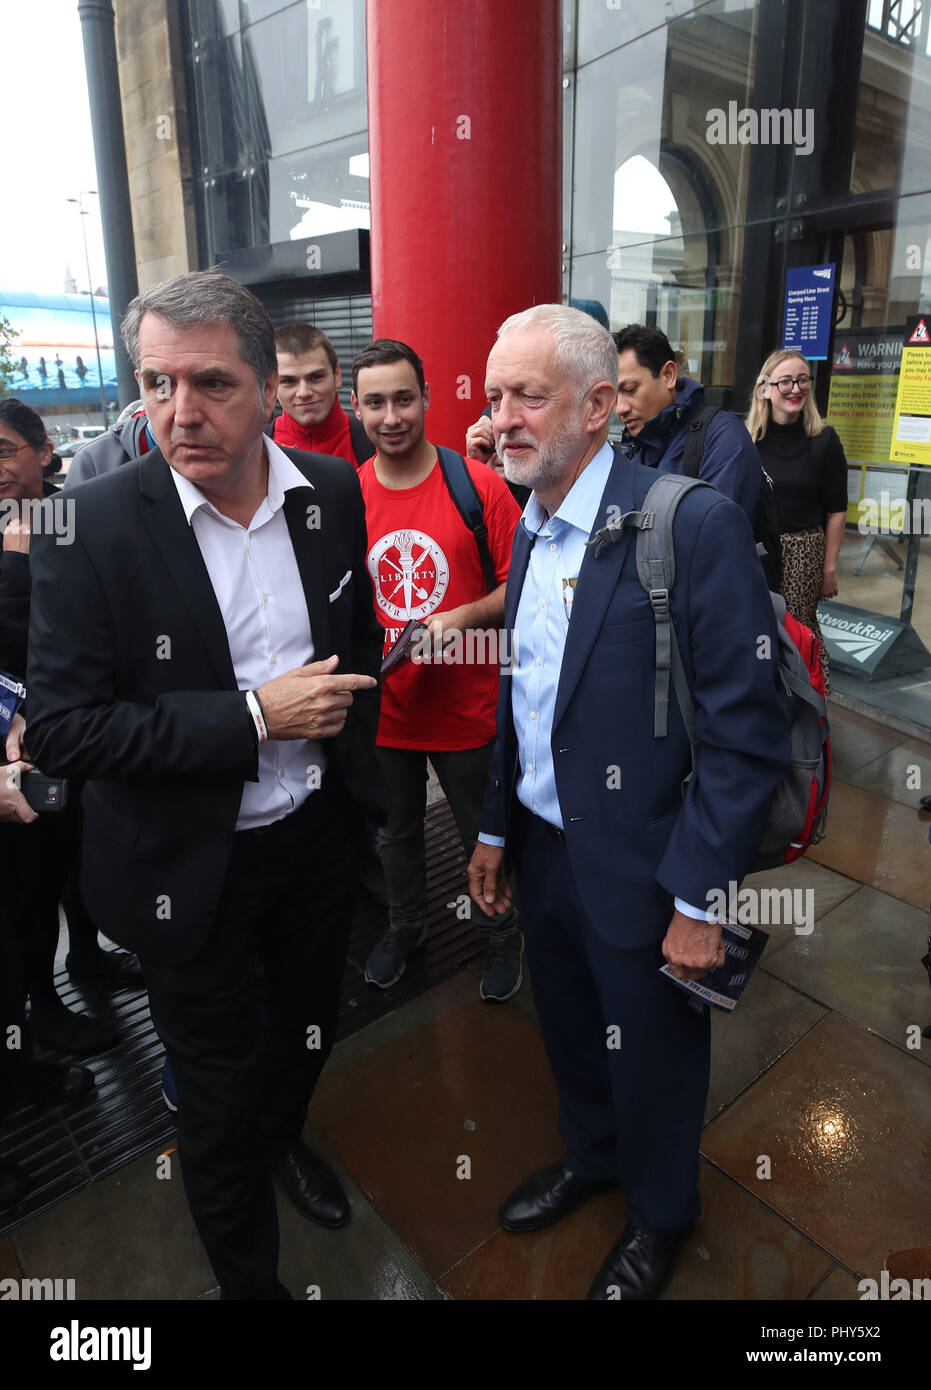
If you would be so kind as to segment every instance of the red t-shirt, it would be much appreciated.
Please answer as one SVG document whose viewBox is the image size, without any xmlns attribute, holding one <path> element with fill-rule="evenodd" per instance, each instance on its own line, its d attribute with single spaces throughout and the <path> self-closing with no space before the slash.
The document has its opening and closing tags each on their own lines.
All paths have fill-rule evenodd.
<svg viewBox="0 0 931 1390">
<path fill-rule="evenodd" d="M 417 487 L 393 490 L 378 482 L 371 458 L 360 469 L 359 478 L 365 502 L 368 546 L 367 564 L 374 588 L 376 612 L 385 630 L 385 654 L 411 618 L 425 619 L 480 599 L 487 592 L 477 544 L 450 496 L 438 463 Z M 377 742 L 380 746 L 428 750 L 461 750 L 480 747 L 494 739 L 498 678 L 497 642 L 478 638 L 457 642 L 457 662 L 404 662 L 387 676 L 382 688 L 381 713 Z M 504 482 L 487 465 L 467 459 L 467 465 L 482 502 L 489 547 L 498 584 L 507 578 L 513 535 L 521 511 Z M 406 555 L 412 564 L 410 595 L 406 599 L 403 561 Z"/>
</svg>

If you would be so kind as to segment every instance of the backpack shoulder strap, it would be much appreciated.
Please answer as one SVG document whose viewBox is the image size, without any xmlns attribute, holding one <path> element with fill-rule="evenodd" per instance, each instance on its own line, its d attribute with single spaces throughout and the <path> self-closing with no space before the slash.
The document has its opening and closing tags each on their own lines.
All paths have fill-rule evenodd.
<svg viewBox="0 0 931 1390">
<path fill-rule="evenodd" d="M 354 412 L 347 411 L 352 449 L 359 467 L 375 454 L 375 447 L 368 437 L 361 421 L 355 416 Z"/>
<path fill-rule="evenodd" d="M 676 512 L 685 494 L 693 488 L 711 486 L 701 480 L 673 474 L 661 474 L 651 486 L 642 504 L 641 513 L 650 521 L 638 528 L 636 559 L 638 576 L 652 606 L 656 628 L 654 699 L 654 737 L 665 737 L 667 733 L 670 675 L 692 749 L 693 769 L 695 764 L 696 742 L 694 710 L 671 617 L 670 600 L 676 573 L 673 525 Z"/>
<path fill-rule="evenodd" d="M 698 478 L 705 447 L 708 423 L 724 408 L 716 405 L 705 405 L 687 427 L 681 473 L 683 477 Z"/>
<path fill-rule="evenodd" d="M 447 489 L 463 520 L 475 538 L 488 593 L 497 587 L 494 564 L 489 550 L 482 503 L 462 455 L 443 446 L 436 446 L 439 463 Z"/>
</svg>

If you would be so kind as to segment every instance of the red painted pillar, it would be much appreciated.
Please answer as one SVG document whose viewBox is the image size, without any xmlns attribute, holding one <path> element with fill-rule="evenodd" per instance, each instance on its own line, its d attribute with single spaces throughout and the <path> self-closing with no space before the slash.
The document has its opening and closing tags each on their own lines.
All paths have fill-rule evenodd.
<svg viewBox="0 0 931 1390">
<path fill-rule="evenodd" d="M 561 0 L 367 0 L 367 50 L 374 335 L 405 340 L 422 356 L 432 395 L 427 432 L 432 441 L 463 450 L 465 429 L 485 408 L 484 368 L 499 323 L 510 314 L 540 302 L 561 301 Z"/>
</svg>

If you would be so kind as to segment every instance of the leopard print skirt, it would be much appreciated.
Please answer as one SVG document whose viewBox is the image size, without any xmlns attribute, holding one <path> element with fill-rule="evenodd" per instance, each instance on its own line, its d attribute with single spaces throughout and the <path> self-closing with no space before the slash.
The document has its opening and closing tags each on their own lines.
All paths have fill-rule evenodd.
<svg viewBox="0 0 931 1390">
<path fill-rule="evenodd" d="M 817 619 L 816 610 L 822 595 L 825 553 L 825 532 L 821 526 L 797 532 L 780 534 L 784 573 L 783 591 L 788 611 L 799 621 L 811 629 L 816 637 L 825 678 L 826 691 L 830 692 L 830 674 L 828 654 Z"/>
</svg>

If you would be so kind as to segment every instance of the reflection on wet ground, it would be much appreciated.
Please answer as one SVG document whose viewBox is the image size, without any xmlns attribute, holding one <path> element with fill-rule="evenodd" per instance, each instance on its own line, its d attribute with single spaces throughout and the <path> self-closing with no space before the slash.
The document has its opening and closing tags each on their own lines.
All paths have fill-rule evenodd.
<svg viewBox="0 0 931 1390">
<path fill-rule="evenodd" d="M 916 810 L 922 790 L 931 789 L 931 746 L 832 707 L 837 778 L 826 840 L 806 862 L 747 881 L 757 887 L 812 890 L 815 928 L 800 934 L 792 922 L 773 922 L 762 965 L 734 1015 L 714 1018 L 712 1080 L 702 1152 L 702 1214 L 664 1298 L 670 1300 L 748 1299 L 858 1299 L 858 1282 L 902 1269 L 910 1279 L 928 1278 L 931 1235 L 931 1039 L 921 1037 L 931 1018 L 931 991 L 920 959 L 927 947 L 931 818 Z M 603 1192 L 551 1229 L 517 1237 L 499 1229 L 497 1204 L 523 1176 L 561 1156 L 556 1099 L 534 1013 L 529 981 L 507 1007 L 490 1007 L 478 1000 L 479 963 L 474 963 L 340 1043 L 313 1100 L 308 1135 L 344 1176 L 353 1208 L 353 1222 L 335 1233 L 310 1226 L 281 1199 L 281 1277 L 297 1298 L 314 1286 L 328 1299 L 580 1299 L 625 1222 L 624 1193 Z M 155 1181 L 155 1149 L 0 1240 L 0 1273 L 76 1277 L 78 1298 L 215 1298 L 214 1281 L 191 1225 L 180 1181 Z M 461 1180 L 462 1158 L 469 1158 L 470 1180 Z"/>
</svg>

